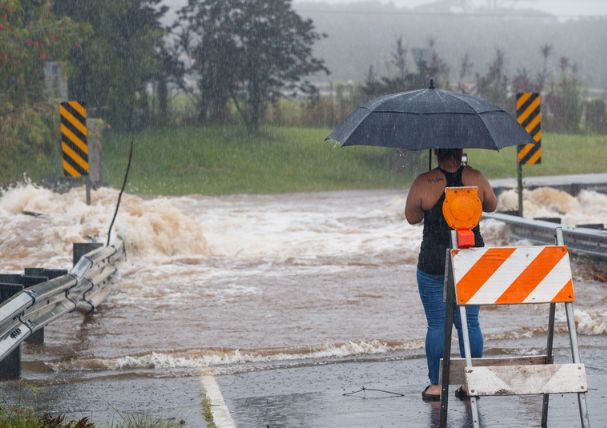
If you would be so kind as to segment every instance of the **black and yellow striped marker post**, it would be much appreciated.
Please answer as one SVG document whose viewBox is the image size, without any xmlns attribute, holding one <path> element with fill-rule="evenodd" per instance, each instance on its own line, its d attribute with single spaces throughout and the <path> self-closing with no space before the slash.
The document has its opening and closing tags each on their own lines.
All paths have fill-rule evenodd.
<svg viewBox="0 0 607 428">
<path fill-rule="evenodd" d="M 539 93 L 531 92 L 517 93 L 516 104 L 517 121 L 532 137 L 536 144 L 529 144 L 518 146 L 517 157 L 519 164 L 525 164 L 532 165 L 541 163 L 542 150 L 541 149 L 541 139 L 542 135 L 541 126 L 541 97 Z"/>
<path fill-rule="evenodd" d="M 533 165 L 541 163 L 542 152 L 541 145 L 541 139 L 542 135 L 541 128 L 541 97 L 539 93 L 533 92 L 517 93 L 516 102 L 516 109 L 517 121 L 533 139 L 535 143 L 517 146 L 517 170 L 518 196 L 519 216 L 523 217 L 523 192 L 522 165 Z"/>
<path fill-rule="evenodd" d="M 87 127 L 86 122 L 87 113 L 84 103 L 76 101 L 69 101 L 60 103 L 60 119 L 61 147 L 63 158 L 63 170 L 65 176 L 75 177 L 88 176 L 89 172 Z"/>
</svg>

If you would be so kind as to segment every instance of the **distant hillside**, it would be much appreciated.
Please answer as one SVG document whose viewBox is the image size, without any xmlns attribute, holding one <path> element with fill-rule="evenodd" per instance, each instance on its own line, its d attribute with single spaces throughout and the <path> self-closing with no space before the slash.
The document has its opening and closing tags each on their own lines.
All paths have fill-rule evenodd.
<svg viewBox="0 0 607 428">
<path fill-rule="evenodd" d="M 541 44 L 551 43 L 554 48 L 549 67 L 554 72 L 558 71 L 559 57 L 566 56 L 577 64 L 580 76 L 588 87 L 607 88 L 607 18 L 589 18 L 561 22 L 556 18 L 538 11 L 478 10 L 471 16 L 455 15 L 444 9 L 445 1 L 415 9 L 400 8 L 393 5 L 370 1 L 366 3 L 328 5 L 324 3 L 295 3 L 294 7 L 302 15 L 313 19 L 318 31 L 328 34 L 328 38 L 317 44 L 315 55 L 323 57 L 332 73 L 328 79 L 333 81 L 362 80 L 371 64 L 381 73 L 397 38 L 401 35 L 408 48 L 425 47 L 430 38 L 436 40 L 436 51 L 450 64 L 451 80 L 457 80 L 461 59 L 467 52 L 473 64 L 472 72 L 485 72 L 498 47 L 506 52 L 506 67 L 510 76 L 519 68 L 526 67 L 533 77 L 542 67 L 542 59 L 539 53 Z M 318 76 L 319 80 L 328 80 L 323 76 Z"/>
</svg>

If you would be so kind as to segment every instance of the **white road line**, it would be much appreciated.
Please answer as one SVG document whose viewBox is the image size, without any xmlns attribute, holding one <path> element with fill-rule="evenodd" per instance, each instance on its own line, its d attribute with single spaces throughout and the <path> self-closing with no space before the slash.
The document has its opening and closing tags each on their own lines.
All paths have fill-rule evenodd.
<svg viewBox="0 0 607 428">
<path fill-rule="evenodd" d="M 205 375 L 200 378 L 206 393 L 206 395 L 210 402 L 214 420 L 215 423 L 218 428 L 235 428 L 236 426 L 224 401 L 223 396 L 214 376 L 210 375 Z"/>
</svg>

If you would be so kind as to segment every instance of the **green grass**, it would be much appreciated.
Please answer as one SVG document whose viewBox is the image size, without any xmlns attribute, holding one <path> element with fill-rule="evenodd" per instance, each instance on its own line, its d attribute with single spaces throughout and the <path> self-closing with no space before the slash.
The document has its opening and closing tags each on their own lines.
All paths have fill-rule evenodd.
<svg viewBox="0 0 607 428">
<path fill-rule="evenodd" d="M 37 414 L 31 407 L 19 405 L 12 405 L 8 406 L 0 406 L 0 427 L 5 428 L 94 428 L 97 426 L 90 422 L 86 417 L 79 420 L 70 421 L 65 419 L 64 415 L 53 416 Z M 176 421 L 168 421 L 138 414 L 136 415 L 120 415 L 120 422 L 111 424 L 111 428 L 178 428 L 184 424 Z"/>
<path fill-rule="evenodd" d="M 542 159 L 540 165 L 523 165 L 523 176 L 534 176 L 594 173 L 607 173 L 607 135 L 576 135 L 544 134 L 542 141 Z M 471 165 L 481 170 L 490 178 L 516 177 L 516 147 L 509 147 L 498 152 L 483 150 L 468 150 Z"/>
<path fill-rule="evenodd" d="M 43 153 L 29 154 L 31 153 L 19 153 L 12 156 L 9 161 L 4 163 L 0 169 L 0 186 L 5 187 L 11 183 L 18 181 L 22 181 L 26 178 L 38 183 L 44 181 L 57 174 L 58 169 L 56 166 L 56 154 L 52 154 L 48 155 Z"/>
<path fill-rule="evenodd" d="M 18 397 L 15 403 L 4 401 L 0 402 L 0 428 L 96 428 L 95 424 L 89 421 L 89 417 L 84 417 L 78 420 L 70 420 L 64 415 L 50 415 L 49 413 L 37 411 L 34 407 L 39 393 L 39 388 L 24 380 L 19 380 Z M 117 422 L 110 423 L 110 428 L 177 428 L 184 425 L 184 421 L 165 420 L 141 414 L 124 414 L 116 411 Z"/>
<path fill-rule="evenodd" d="M 401 186 L 408 181 L 390 170 L 390 150 L 368 147 L 336 148 L 332 143 L 323 141 L 329 130 L 304 128 L 270 128 L 253 137 L 249 136 L 243 129 L 235 127 L 211 127 L 207 128 L 182 127 L 145 131 L 135 136 L 135 151 L 128 186 L 129 191 L 144 194 L 167 194 L 178 195 L 198 193 L 212 195 L 235 193 L 267 193 L 389 187 Z M 118 187 L 123 177 L 128 152 L 129 136 L 124 134 L 112 134 L 104 146 L 105 176 L 112 185 Z"/>
<path fill-rule="evenodd" d="M 214 419 L 211 408 L 211 403 L 209 399 L 208 398 L 204 398 L 201 403 L 203 411 L 203 416 L 207 424 L 207 428 L 217 428 L 216 423 L 215 425 Z"/>
<path fill-rule="evenodd" d="M 181 127 L 145 131 L 135 136 L 135 153 L 128 187 L 129 191 L 144 194 L 180 195 L 197 193 L 211 195 L 238 193 L 264 193 L 406 187 L 414 176 L 425 169 L 427 159 L 407 169 L 409 173 L 396 172 L 393 150 L 373 147 L 353 147 L 341 148 L 323 140 L 331 130 L 312 128 L 267 128 L 258 135 L 251 138 L 243 129 L 236 127 Z M 542 165 L 524 167 L 524 176 L 603 172 L 607 172 L 607 136 L 569 135 L 546 134 L 543 143 Z M 470 163 L 491 178 L 514 177 L 516 173 L 515 148 L 511 147 L 498 152 L 483 150 L 469 150 Z M 129 135 L 111 133 L 105 144 L 106 179 L 116 188 L 120 185 L 127 158 Z"/>
<path fill-rule="evenodd" d="M 256 136 L 249 136 L 243 128 L 235 126 L 220 126 L 200 127 L 183 126 L 148 130 L 135 134 L 134 156 L 127 191 L 134 193 L 153 195 L 173 195 L 198 194 L 215 195 L 239 193 L 266 193 L 407 187 L 413 177 L 427 168 L 426 152 L 419 157 L 409 153 L 404 159 L 398 159 L 392 150 L 374 147 L 336 147 L 334 143 L 324 141 L 330 129 L 283 127 L 267 127 Z M 607 172 L 607 135 L 570 135 L 544 134 L 542 165 L 524 167 L 524 176 Z M 104 176 L 107 183 L 118 188 L 121 184 L 127 159 L 130 135 L 108 131 L 104 139 Z M 515 148 L 511 147 L 501 151 L 469 150 L 470 165 L 481 170 L 490 178 L 516 177 Z M 0 171 L 0 184 L 22 180 L 25 171 L 36 183 L 57 173 L 53 161 L 43 156 L 23 156 L 11 160 L 9 170 Z M 407 165 L 404 169 L 396 167 L 403 162 Z"/>
<path fill-rule="evenodd" d="M 41 416 L 35 413 L 31 408 L 16 406 L 2 406 L 0 409 L 0 426 L 4 428 L 44 428 L 48 427 L 59 428 L 74 428 L 78 422 L 65 422 L 62 417 L 57 417 Z M 81 428 L 91 428 L 87 421 L 83 419 L 80 425 Z"/>
</svg>

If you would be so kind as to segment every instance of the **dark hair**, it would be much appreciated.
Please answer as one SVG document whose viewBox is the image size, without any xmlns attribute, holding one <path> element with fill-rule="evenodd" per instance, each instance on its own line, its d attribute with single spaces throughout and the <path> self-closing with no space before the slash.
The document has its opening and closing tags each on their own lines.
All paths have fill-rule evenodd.
<svg viewBox="0 0 607 428">
<path fill-rule="evenodd" d="M 463 154 L 463 149 L 459 148 L 454 149 L 436 149 L 435 151 L 437 158 L 439 162 L 444 161 L 451 159 L 460 162 Z"/>
</svg>

